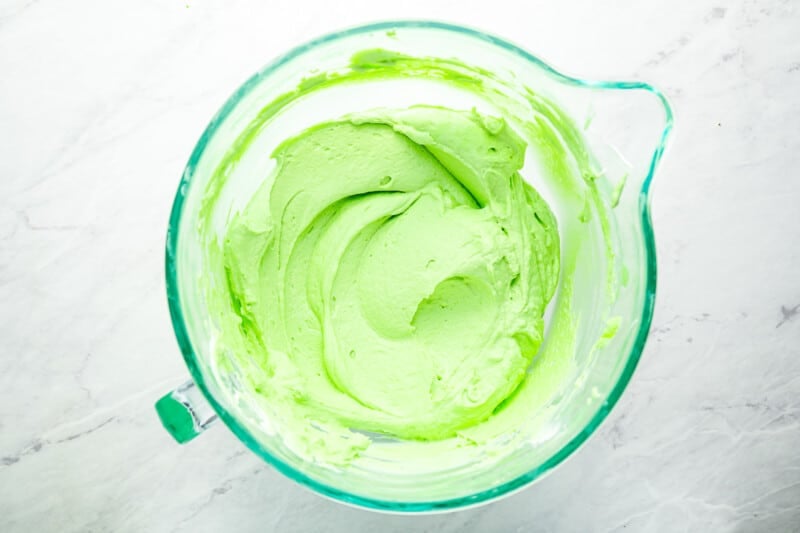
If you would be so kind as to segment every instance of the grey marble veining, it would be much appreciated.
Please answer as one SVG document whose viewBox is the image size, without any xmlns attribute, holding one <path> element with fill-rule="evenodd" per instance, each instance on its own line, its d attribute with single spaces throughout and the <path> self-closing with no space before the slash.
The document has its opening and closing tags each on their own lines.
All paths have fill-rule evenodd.
<svg viewBox="0 0 800 533">
<path fill-rule="evenodd" d="M 302 0 L 263 2 L 208 0 L 117 2 L 102 1 L 6 0 L 0 4 L 0 444 L 0 531 L 246 531 L 577 531 L 681 531 L 800 532 L 800 125 L 800 4 L 793 1 L 616 2 L 614 9 L 594 2 L 424 1 L 393 2 L 341 1 L 333 12 L 325 3 Z M 596 435 L 562 467 L 536 485 L 492 505 L 453 514 L 415 517 L 389 516 L 353 509 L 322 499 L 278 475 L 248 451 L 221 425 L 185 447 L 175 446 L 156 420 L 152 402 L 187 376 L 172 335 L 164 294 L 163 243 L 173 193 L 190 150 L 217 107 L 251 72 L 285 49 L 331 29 L 386 18 L 436 18 L 479 27 L 511 39 L 563 69 L 587 78 L 641 78 L 666 91 L 676 111 L 676 134 L 654 184 L 654 213 L 659 259 L 659 289 L 655 322 L 641 364 L 618 406 Z"/>
</svg>

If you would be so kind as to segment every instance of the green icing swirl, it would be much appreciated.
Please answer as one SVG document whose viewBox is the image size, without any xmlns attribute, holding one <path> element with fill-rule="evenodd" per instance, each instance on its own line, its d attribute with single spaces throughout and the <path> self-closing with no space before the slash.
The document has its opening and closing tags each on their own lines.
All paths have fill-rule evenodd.
<svg viewBox="0 0 800 533">
<path fill-rule="evenodd" d="M 418 106 L 396 110 L 382 109 L 315 126 L 281 144 L 272 156 L 279 162 L 273 180 L 267 180 L 244 210 L 232 220 L 225 239 L 224 256 L 231 299 L 238 302 L 243 324 L 260 344 L 250 349 L 268 354 L 271 393 L 282 397 L 290 389 L 307 417 L 404 438 L 431 440 L 454 436 L 457 430 L 482 422 L 517 388 L 543 339 L 543 314 L 559 280 L 558 232 L 553 214 L 535 190 L 520 177 L 526 143 L 499 118 L 437 107 Z"/>
<path fill-rule="evenodd" d="M 224 154 L 206 188 L 199 213 L 198 230 L 207 241 L 209 262 L 221 268 L 201 281 L 218 334 L 216 371 L 234 376 L 239 396 L 257 400 L 292 452 L 330 464 L 344 464 L 365 456 L 377 433 L 405 439 L 404 445 L 381 449 L 381 457 L 399 460 L 422 455 L 466 457 L 464 450 L 481 445 L 509 451 L 536 433 L 540 419 L 530 415 L 553 408 L 547 403 L 573 371 L 576 319 L 569 304 L 579 243 L 588 239 L 588 227 L 596 223 L 605 239 L 606 291 L 613 297 L 618 283 L 607 208 L 599 193 L 592 161 L 578 127 L 555 104 L 525 87 L 506 85 L 491 73 L 447 59 L 412 57 L 385 50 L 366 50 L 355 55 L 348 69 L 315 75 L 263 107 Z M 229 175 L 275 116 L 310 93 L 338 85 L 404 78 L 427 78 L 476 94 L 500 111 L 501 117 L 431 106 L 363 111 L 312 127 L 281 143 L 272 155 L 278 164 L 242 210 L 228 218 L 221 241 L 212 224 Z M 548 181 L 566 212 L 577 213 L 559 224 L 542 198 L 520 175 L 527 147 L 541 156 L 543 176 L 527 176 Z M 550 318 L 547 342 L 543 344 L 545 310 L 560 282 L 558 303 Z M 559 250 L 559 230 L 573 245 Z"/>
</svg>

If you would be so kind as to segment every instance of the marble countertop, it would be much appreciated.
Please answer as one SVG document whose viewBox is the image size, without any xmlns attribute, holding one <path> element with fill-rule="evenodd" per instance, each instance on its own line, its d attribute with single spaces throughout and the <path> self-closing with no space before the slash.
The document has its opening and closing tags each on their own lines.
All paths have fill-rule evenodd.
<svg viewBox="0 0 800 533">
<path fill-rule="evenodd" d="M 800 143 L 800 4 L 791 0 L 723 2 L 620 1 L 612 11 L 593 2 L 544 2 L 476 1 L 340 2 L 184 0 L 103 1 L 5 0 L 0 4 L 0 469 L 0 531 L 192 531 L 548 531 L 697 531 L 800 532 Z M 659 293 L 651 337 L 634 378 L 614 412 L 590 441 L 550 477 L 500 502 L 454 514 L 410 517 L 375 514 L 330 502 L 285 479 L 250 453 L 221 425 L 185 447 L 175 445 L 160 426 L 151 405 L 188 375 L 173 337 L 164 294 L 163 245 L 171 201 L 188 154 L 214 111 L 247 76 L 285 49 L 333 29 L 386 18 L 435 18 L 478 27 L 516 42 L 568 72 L 591 78 L 643 78 L 665 91 L 678 117 L 674 138 L 655 180 L 653 206 L 659 258 Z"/>
</svg>

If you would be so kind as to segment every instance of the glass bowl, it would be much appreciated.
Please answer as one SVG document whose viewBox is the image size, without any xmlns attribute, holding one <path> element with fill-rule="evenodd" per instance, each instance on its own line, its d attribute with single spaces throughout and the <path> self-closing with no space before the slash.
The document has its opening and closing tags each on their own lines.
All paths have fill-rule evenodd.
<svg viewBox="0 0 800 533">
<path fill-rule="evenodd" d="M 650 215 L 649 187 L 672 125 L 672 113 L 663 95 L 646 83 L 590 81 L 564 75 L 508 41 L 474 30 L 439 22 L 391 21 L 354 28 L 322 37 L 288 52 L 251 77 L 228 99 L 201 136 L 184 171 L 169 221 L 166 260 L 167 294 L 174 330 L 192 379 L 166 395 L 155 405 L 164 425 L 180 443 L 190 440 L 219 418 L 251 450 L 288 477 L 334 500 L 377 510 L 411 512 L 451 510 L 490 501 L 532 483 L 570 456 L 597 429 L 622 394 L 640 358 L 651 322 L 656 286 L 656 254 Z M 269 155 L 278 143 L 314 124 L 352 112 L 381 106 L 400 107 L 416 104 L 430 104 L 502 114 L 522 136 L 532 140 L 522 173 L 551 205 L 560 226 L 562 272 L 557 293 L 548 311 L 546 339 L 530 368 L 525 390 L 512 403 L 525 422 L 504 428 L 488 445 L 472 446 L 468 440 L 403 443 L 375 434 L 367 451 L 344 464 L 327 464 L 295 446 L 266 403 L 248 392 L 235 365 L 226 360 L 224 340 L 207 304 L 226 274 L 212 250 L 220 244 L 230 215 L 241 209 L 274 165 Z M 503 413 L 498 413 L 496 427 L 503 427 Z M 404 66 L 403 74 L 395 74 L 398 61 Z"/>
</svg>

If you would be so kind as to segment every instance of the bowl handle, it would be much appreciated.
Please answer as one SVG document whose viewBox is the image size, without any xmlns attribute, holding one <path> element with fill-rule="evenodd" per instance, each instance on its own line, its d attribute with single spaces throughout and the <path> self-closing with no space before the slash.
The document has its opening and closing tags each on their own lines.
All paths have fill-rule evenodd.
<svg viewBox="0 0 800 533">
<path fill-rule="evenodd" d="M 178 443 L 182 444 L 191 440 L 213 424 L 219 418 L 193 381 L 189 380 L 180 386 L 165 395 L 155 403 L 155 408 L 163 426 Z"/>
</svg>

